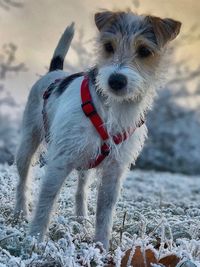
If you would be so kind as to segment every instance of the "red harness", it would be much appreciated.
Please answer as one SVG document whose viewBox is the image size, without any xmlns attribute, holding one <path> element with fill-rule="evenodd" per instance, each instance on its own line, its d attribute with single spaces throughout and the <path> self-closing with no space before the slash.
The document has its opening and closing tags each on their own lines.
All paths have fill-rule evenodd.
<svg viewBox="0 0 200 267">
<path fill-rule="evenodd" d="M 84 77 L 84 78 L 83 82 L 82 80 L 81 89 L 82 109 L 86 116 L 87 117 L 88 117 L 98 133 L 103 141 L 105 141 L 109 139 L 110 138 L 106 128 L 105 129 L 103 121 L 97 112 L 93 103 L 89 88 L 89 86 L 88 77 Z M 109 154 L 111 149 L 109 145 L 108 144 L 104 142 L 102 146 L 101 147 L 101 151 L 100 153 L 94 161 L 90 163 L 89 168 L 94 168 L 100 164 Z M 126 132 L 120 133 L 111 137 L 113 141 L 116 145 L 120 144 L 133 134 L 137 127 L 135 128 L 131 128 Z M 138 126 L 139 127 L 144 123 L 143 119 Z"/>
<path fill-rule="evenodd" d="M 85 76 L 82 82 L 81 87 L 81 96 L 82 102 L 81 106 L 84 113 L 90 120 L 93 125 L 101 138 L 104 142 L 102 146 L 101 145 L 101 150 L 97 157 L 94 161 L 90 163 L 88 169 L 94 168 L 98 166 L 109 154 L 111 149 L 110 146 L 104 141 L 107 141 L 110 137 L 104 125 L 103 121 L 97 112 L 95 107 L 93 103 L 89 88 L 89 83 L 88 78 L 89 77 Z M 47 101 L 47 100 L 50 96 L 57 83 L 61 81 L 60 79 L 57 79 L 50 85 L 44 93 L 43 96 L 44 101 L 42 114 L 43 112 L 43 119 L 44 127 L 46 135 L 46 140 L 48 143 L 48 127 L 48 121 L 47 114 L 45 108 Z M 136 129 L 141 126 L 144 122 L 142 119 L 141 121 L 136 128 L 129 128 L 127 132 L 120 133 L 111 137 L 113 141 L 116 145 L 120 144 L 133 134 Z"/>
</svg>

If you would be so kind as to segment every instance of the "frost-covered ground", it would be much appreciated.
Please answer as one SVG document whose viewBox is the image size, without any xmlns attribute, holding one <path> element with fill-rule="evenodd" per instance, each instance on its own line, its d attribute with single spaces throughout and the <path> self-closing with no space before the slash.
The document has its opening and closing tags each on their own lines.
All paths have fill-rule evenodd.
<svg viewBox="0 0 200 267">
<path fill-rule="evenodd" d="M 28 223 L 22 220 L 16 222 L 12 215 L 14 203 L 15 188 L 17 179 L 16 169 L 12 166 L 0 165 L 0 267 L 31 266 L 45 267 L 56 266 L 67 266 L 71 267 L 75 266 L 105 266 L 111 254 L 118 267 L 122 255 L 125 250 L 135 245 L 150 246 L 156 248 L 159 257 L 172 252 L 184 258 L 188 258 L 200 267 L 200 176 L 186 176 L 174 174 L 153 172 L 145 172 L 137 170 L 129 173 L 123 187 L 122 194 L 118 203 L 116 214 L 114 220 L 114 227 L 111 245 L 111 251 L 107 253 L 92 243 L 95 217 L 96 181 L 91 186 L 91 193 L 89 197 L 89 220 L 83 225 L 79 224 L 73 214 L 73 209 L 74 197 L 76 186 L 76 175 L 74 173 L 67 179 L 59 198 L 52 220 L 49 233 L 45 242 L 41 244 L 37 244 L 35 239 L 25 235 L 28 228 Z M 40 180 L 44 173 L 44 168 L 40 168 L 36 165 L 33 169 L 34 179 L 33 183 L 34 188 L 31 194 L 34 199 L 38 192 Z"/>
</svg>

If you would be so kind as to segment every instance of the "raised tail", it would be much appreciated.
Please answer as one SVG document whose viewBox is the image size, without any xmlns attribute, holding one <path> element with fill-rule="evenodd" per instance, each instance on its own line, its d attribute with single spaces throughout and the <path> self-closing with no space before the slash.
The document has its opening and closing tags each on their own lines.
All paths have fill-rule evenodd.
<svg viewBox="0 0 200 267">
<path fill-rule="evenodd" d="M 53 57 L 50 64 L 49 71 L 50 72 L 56 70 L 62 70 L 63 68 L 64 60 L 66 55 L 68 51 L 72 40 L 74 35 L 74 22 L 69 26 L 67 27 L 62 35 L 54 52 Z"/>
</svg>

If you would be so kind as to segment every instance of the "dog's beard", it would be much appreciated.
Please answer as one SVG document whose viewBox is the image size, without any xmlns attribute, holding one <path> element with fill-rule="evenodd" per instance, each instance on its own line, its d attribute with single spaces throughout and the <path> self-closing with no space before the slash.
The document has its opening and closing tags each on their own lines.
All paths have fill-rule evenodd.
<svg viewBox="0 0 200 267">
<path fill-rule="evenodd" d="M 107 65 L 109 66 L 99 68 L 98 73 L 96 79 L 96 86 L 99 93 L 103 95 L 107 102 L 140 102 L 142 99 L 146 94 L 147 89 L 145 85 L 145 81 L 143 77 L 136 71 L 132 69 L 129 67 L 121 67 L 118 65 Z M 108 81 L 110 76 L 115 73 L 119 74 L 123 74 L 127 79 L 127 85 L 126 87 L 115 92 L 112 88 L 110 88 Z"/>
</svg>

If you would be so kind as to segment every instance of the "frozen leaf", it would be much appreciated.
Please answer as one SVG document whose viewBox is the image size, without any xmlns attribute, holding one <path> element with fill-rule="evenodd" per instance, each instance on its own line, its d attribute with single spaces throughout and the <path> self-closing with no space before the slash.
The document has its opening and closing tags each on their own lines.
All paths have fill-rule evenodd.
<svg viewBox="0 0 200 267">
<path fill-rule="evenodd" d="M 166 267 L 176 267 L 176 265 L 180 262 L 180 258 L 178 256 L 174 255 L 169 255 L 167 256 L 166 256 L 160 259 L 159 262 L 161 264 L 165 266 Z"/>
<path fill-rule="evenodd" d="M 135 251 L 132 257 L 132 259 L 130 259 L 131 255 L 132 249 L 127 250 L 124 257 L 123 258 L 121 263 L 121 267 L 126 267 L 129 262 L 130 262 L 131 266 L 138 267 L 151 267 L 153 263 L 157 264 L 158 262 L 156 258 L 155 253 L 150 249 L 148 249 L 144 251 L 142 251 L 141 247 L 137 246 L 135 249 Z"/>
</svg>

